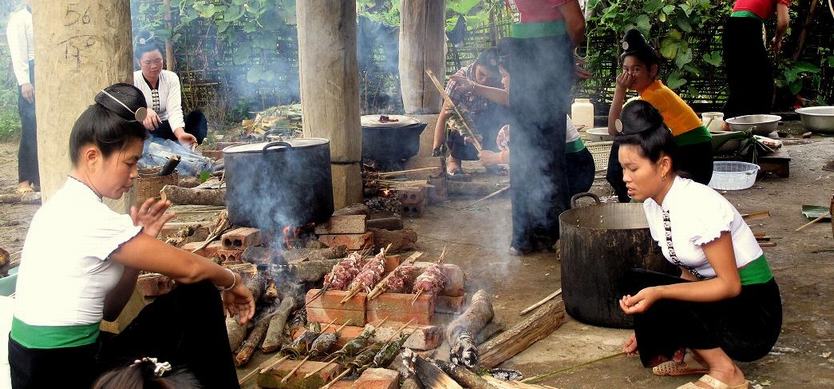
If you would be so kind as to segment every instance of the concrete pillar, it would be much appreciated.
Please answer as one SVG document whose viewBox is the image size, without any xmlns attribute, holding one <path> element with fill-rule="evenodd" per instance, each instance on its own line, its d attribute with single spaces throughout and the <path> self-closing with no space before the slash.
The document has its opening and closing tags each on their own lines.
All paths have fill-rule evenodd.
<svg viewBox="0 0 834 389">
<path fill-rule="evenodd" d="M 300 87 L 303 117 L 303 131 L 305 137 L 318 137 L 330 139 L 333 181 L 334 205 L 336 209 L 363 200 L 362 185 L 360 170 L 362 138 L 360 115 L 358 68 L 356 56 L 356 0 L 317 0 L 313 1 L 298 1 L 296 5 L 297 19 Z"/>
<path fill-rule="evenodd" d="M 130 8 L 130 0 L 77 0 L 70 2 L 57 2 L 49 0 L 32 0 L 36 66 L 35 67 L 36 103 L 38 130 L 39 165 L 43 197 L 46 201 L 64 183 L 71 167 L 69 155 L 69 137 L 73 124 L 84 109 L 93 102 L 94 95 L 108 85 L 118 82 L 132 83 L 132 72 L 133 68 Z M 113 209 L 125 211 L 131 202 L 127 194 L 120 200 L 109 204 Z"/>
<path fill-rule="evenodd" d="M 445 72 L 445 0 L 401 0 L 400 14 L 401 20 L 399 39 L 399 70 L 404 110 L 407 115 L 420 115 L 417 119 L 429 124 L 421 135 L 420 156 L 430 155 L 435 122 L 442 103 L 442 97 L 432 84 L 425 71 L 430 70 L 438 77 L 442 78 Z"/>
</svg>

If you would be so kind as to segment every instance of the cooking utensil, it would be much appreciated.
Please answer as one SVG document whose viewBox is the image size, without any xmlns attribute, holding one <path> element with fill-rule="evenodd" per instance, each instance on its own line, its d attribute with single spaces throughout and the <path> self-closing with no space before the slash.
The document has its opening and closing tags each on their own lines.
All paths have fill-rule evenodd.
<svg viewBox="0 0 834 389">
<path fill-rule="evenodd" d="M 819 106 L 815 107 L 808 107 L 796 109 L 795 112 L 799 114 L 804 127 L 812 131 L 823 133 L 834 133 L 834 106 Z"/>
<path fill-rule="evenodd" d="M 591 141 L 612 141 L 613 137 L 608 132 L 608 127 L 594 127 L 596 128 L 591 128 L 586 131 L 588 139 Z"/>
<path fill-rule="evenodd" d="M 380 121 L 380 115 L 364 115 L 361 120 L 363 134 L 362 149 L 362 159 L 386 162 L 403 161 L 417 154 L 420 144 L 420 136 L 426 127 L 426 123 L 422 123 L 411 117 L 399 115 L 386 115 L 391 121 Z"/>
<path fill-rule="evenodd" d="M 283 142 L 267 142 L 227 147 L 223 149 L 225 162 L 226 202 L 231 223 L 235 225 L 249 226 L 272 231 L 288 226 L 301 226 L 310 223 L 320 223 L 329 219 L 334 211 L 329 140 L 318 138 L 299 138 Z"/>
<path fill-rule="evenodd" d="M 778 122 L 782 119 L 781 116 L 765 114 L 758 114 L 754 115 L 746 115 L 730 118 L 725 121 L 733 131 L 744 131 L 751 130 L 753 134 L 760 135 L 767 135 L 776 130 L 778 126 Z"/>
<path fill-rule="evenodd" d="M 681 271 L 665 260 L 657 244 L 651 237 L 642 205 L 638 203 L 626 203 L 602 204 L 596 195 L 589 193 L 581 193 L 571 197 L 572 208 L 559 216 L 560 226 L 560 245 L 562 295 L 568 313 L 581 322 L 608 327 L 627 328 L 633 326 L 633 319 L 623 313 L 617 302 L 627 291 L 623 284 L 630 269 L 639 268 L 679 275 Z M 583 197 L 591 197 L 597 205 L 577 207 L 577 200 Z"/>
</svg>

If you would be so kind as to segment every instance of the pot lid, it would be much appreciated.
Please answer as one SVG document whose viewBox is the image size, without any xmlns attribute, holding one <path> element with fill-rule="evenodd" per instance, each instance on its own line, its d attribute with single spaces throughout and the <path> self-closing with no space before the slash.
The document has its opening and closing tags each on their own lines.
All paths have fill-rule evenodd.
<svg viewBox="0 0 834 389">
<path fill-rule="evenodd" d="M 361 126 L 373 128 L 381 127 L 392 128 L 408 126 L 420 123 L 419 121 L 412 117 L 403 115 L 365 115 L 361 117 Z"/>
<path fill-rule="evenodd" d="M 227 147 L 223 149 L 223 153 L 231 153 L 262 152 L 266 149 L 271 150 L 282 150 L 287 148 L 287 144 L 293 148 L 303 148 L 330 144 L 329 140 L 322 138 L 297 138 L 281 142 L 261 142 Z"/>
</svg>

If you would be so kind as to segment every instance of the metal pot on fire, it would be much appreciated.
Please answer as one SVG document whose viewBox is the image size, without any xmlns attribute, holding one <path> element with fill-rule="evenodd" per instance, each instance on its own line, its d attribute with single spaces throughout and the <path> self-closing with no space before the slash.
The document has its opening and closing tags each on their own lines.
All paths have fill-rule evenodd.
<svg viewBox="0 0 834 389">
<path fill-rule="evenodd" d="M 639 268 L 676 275 L 680 274 L 679 269 L 667 262 L 650 234 L 642 205 L 637 203 L 602 204 L 596 195 L 589 193 L 580 193 L 571 198 L 572 208 L 559 216 L 560 226 L 560 237 L 561 281 L 566 311 L 574 318 L 584 323 L 606 327 L 629 328 L 633 326 L 633 319 L 621 311 L 617 301 L 625 294 L 625 278 L 630 269 Z M 597 204 L 592 206 L 576 207 L 576 201 L 582 197 L 592 197 Z"/>
<path fill-rule="evenodd" d="M 420 145 L 420 136 L 427 125 L 411 117 L 400 115 L 365 115 L 360 118 L 363 133 L 362 152 L 362 159 L 367 160 L 379 161 L 385 163 L 397 163 L 412 157 L 418 153 Z"/>
<path fill-rule="evenodd" d="M 287 226 L 301 226 L 311 223 L 319 223 L 327 221 L 334 211 L 329 140 L 320 138 L 300 138 L 282 142 L 267 142 L 227 147 L 223 150 L 225 163 L 226 201 L 230 222 L 235 225 L 250 226 L 269 231 L 276 231 Z"/>
</svg>

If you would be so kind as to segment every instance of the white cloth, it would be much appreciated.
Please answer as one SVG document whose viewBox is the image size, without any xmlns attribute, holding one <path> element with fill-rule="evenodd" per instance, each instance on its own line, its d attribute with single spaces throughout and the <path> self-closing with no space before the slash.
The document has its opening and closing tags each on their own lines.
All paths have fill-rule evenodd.
<svg viewBox="0 0 834 389">
<path fill-rule="evenodd" d="M 566 129 L 566 143 L 570 143 L 580 138 L 580 134 L 572 122 L 570 116 L 567 116 Z"/>
<path fill-rule="evenodd" d="M 663 210 L 669 211 L 671 224 L 673 248 L 678 260 L 683 264 L 692 268 L 707 278 L 715 277 L 715 272 L 706 258 L 702 246 L 718 238 L 722 232 L 727 231 L 731 233 L 737 268 L 741 268 L 761 256 L 763 253 L 752 232 L 737 210 L 724 197 L 714 190 L 706 186 L 688 179 L 676 177 L 661 206 L 652 199 L 647 199 L 643 204 L 652 237 L 659 244 L 666 259 L 671 261 L 667 243 L 663 217 Z"/>
<path fill-rule="evenodd" d="M 25 7 L 10 14 L 6 32 L 8 45 L 11 57 L 11 62 L 18 85 L 22 85 L 30 83 L 29 66 L 29 61 L 34 60 L 34 47 L 32 21 L 32 13 Z"/>
<path fill-rule="evenodd" d="M 181 86 L 180 81 L 176 73 L 166 70 L 162 70 L 159 76 L 158 89 L 159 101 L 160 105 L 158 110 L 153 107 L 152 89 L 145 80 L 140 69 L 134 72 L 134 86 L 141 90 L 145 97 L 146 102 L 149 108 L 154 108 L 161 120 L 168 120 L 172 130 L 185 127 L 184 118 L 181 100 Z"/>
<path fill-rule="evenodd" d="M 51 326 L 86 325 L 100 322 L 103 316 L 104 298 L 117 283 L 123 274 L 123 266 L 107 258 L 124 243 L 134 237 L 141 231 L 141 227 L 134 226 L 130 216 L 114 212 L 105 205 L 89 187 L 73 178 L 68 178 L 60 190 L 36 212 L 31 223 L 23 249 L 16 290 L 15 317 L 28 325 Z"/>
</svg>

